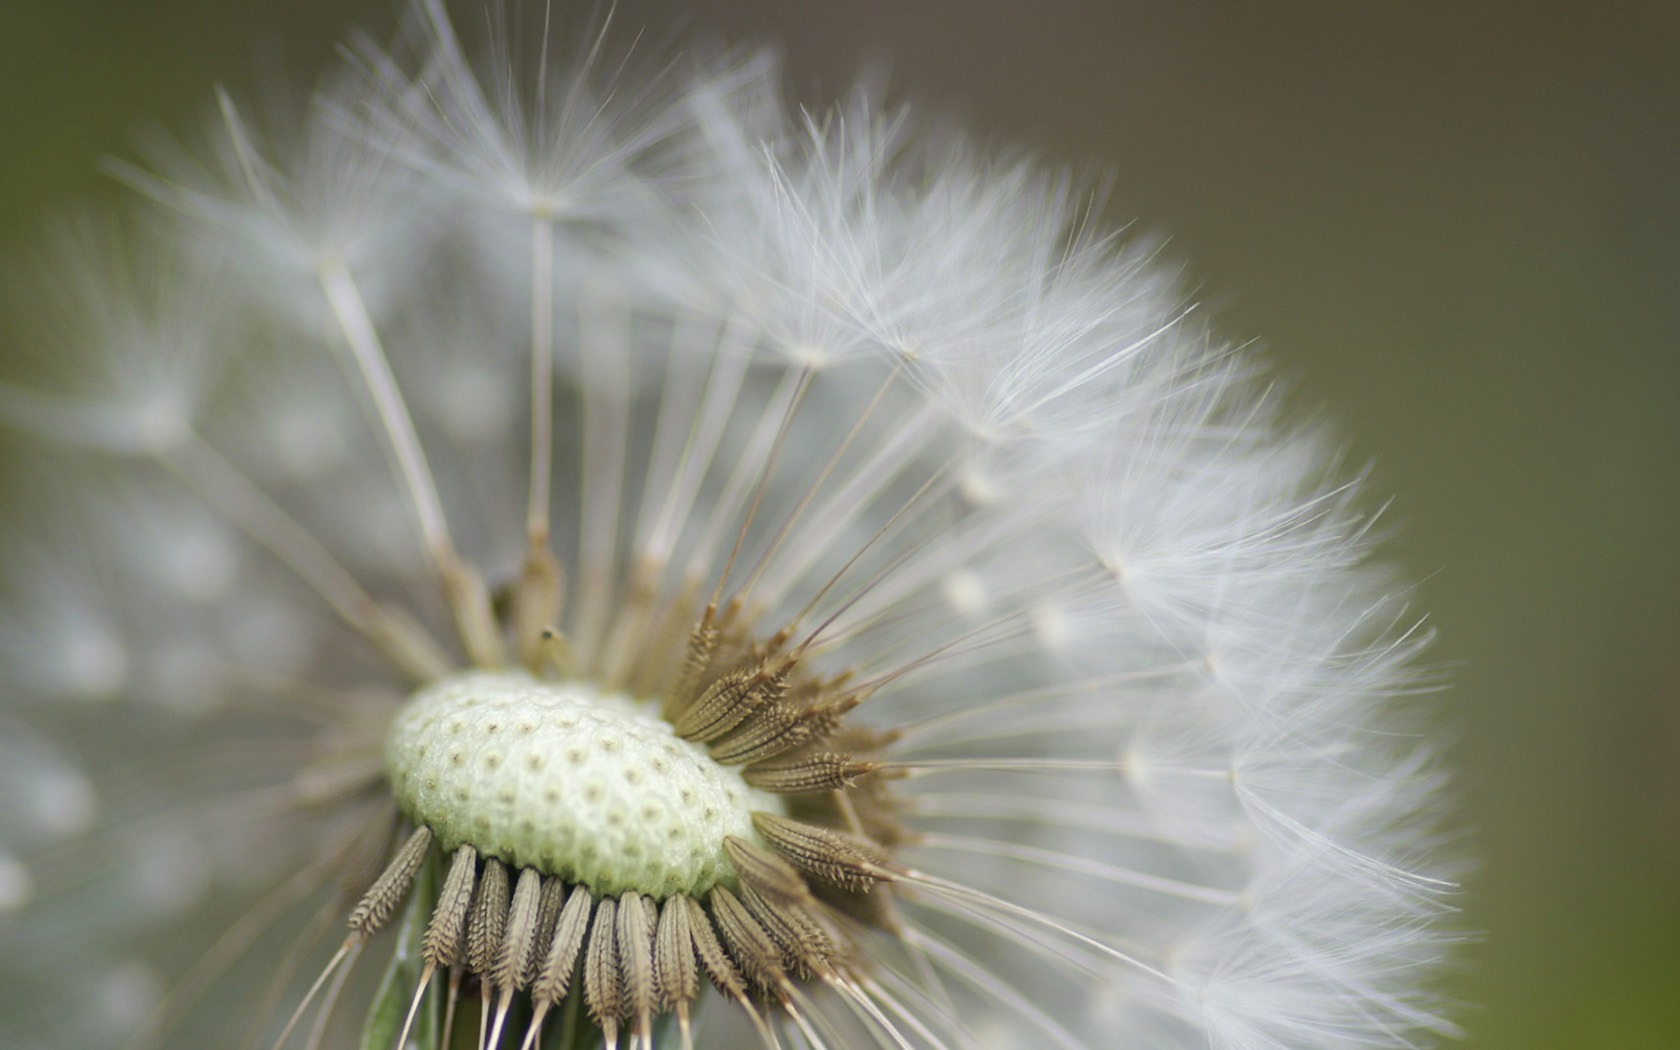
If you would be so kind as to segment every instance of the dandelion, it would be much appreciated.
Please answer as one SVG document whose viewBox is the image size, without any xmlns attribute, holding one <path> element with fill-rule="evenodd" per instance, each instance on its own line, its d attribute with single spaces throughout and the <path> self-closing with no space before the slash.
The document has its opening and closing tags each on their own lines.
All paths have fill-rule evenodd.
<svg viewBox="0 0 1680 1050">
<path fill-rule="evenodd" d="M 459 41 L 437 0 L 420 0 L 394 47 L 352 44 L 347 69 L 298 114 L 262 121 L 224 95 L 205 153 L 158 142 L 117 173 L 149 201 L 141 219 L 68 228 L 36 269 L 0 395 L 5 447 L 4 734 L 0 734 L 0 1034 L 7 1046 L 492 1047 L 1415 1047 L 1451 1030 L 1430 990 L 1447 942 L 1434 758 L 1394 701 L 1424 685 L 1404 589 L 1368 560 L 1371 524 L 1321 435 L 1283 423 L 1242 355 L 1217 342 L 1145 246 L 1099 231 L 1087 190 L 1025 158 L 988 156 L 861 93 L 826 112 L 789 114 L 766 56 L 732 53 L 638 80 L 606 31 L 567 56 L 553 27 L 503 32 L 482 61 Z"/>
</svg>

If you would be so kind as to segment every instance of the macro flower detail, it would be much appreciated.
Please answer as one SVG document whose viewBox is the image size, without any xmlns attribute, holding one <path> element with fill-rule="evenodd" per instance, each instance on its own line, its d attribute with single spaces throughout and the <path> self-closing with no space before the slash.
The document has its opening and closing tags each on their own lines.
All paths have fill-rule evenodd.
<svg viewBox="0 0 1680 1050">
<path fill-rule="evenodd" d="M 1371 521 L 1320 433 L 1289 425 L 1143 245 L 1100 231 L 1087 189 L 1027 158 L 989 155 L 862 92 L 827 112 L 787 110 L 769 57 L 733 52 L 639 79 L 602 32 L 567 57 L 553 27 L 498 28 L 480 60 L 434 0 L 418 0 L 393 46 L 360 40 L 303 112 L 260 120 L 225 94 L 204 151 L 159 140 L 115 172 L 147 200 L 140 220 L 72 224 L 21 283 L 0 390 L 5 537 L 0 636 L 0 1041 L 8 1046 L 555 1047 L 1401 1047 L 1454 1032 L 1431 987 L 1451 940 L 1435 752 L 1404 711 L 1423 641 L 1402 586 L 1369 559 Z"/>
</svg>

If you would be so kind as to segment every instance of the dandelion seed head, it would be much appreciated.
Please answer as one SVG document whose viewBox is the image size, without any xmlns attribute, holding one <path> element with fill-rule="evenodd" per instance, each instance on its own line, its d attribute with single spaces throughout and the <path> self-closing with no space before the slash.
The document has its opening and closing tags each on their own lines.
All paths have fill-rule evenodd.
<svg viewBox="0 0 1680 1050">
<path fill-rule="evenodd" d="M 0 397 L 8 556 L 0 580 L 0 931 L 4 1037 L 45 1046 L 98 1045 L 129 1032 L 138 1045 L 613 1046 L 1415 1047 L 1452 1031 L 1432 987 L 1451 940 L 1438 820 L 1444 777 L 1404 702 L 1431 683 L 1416 669 L 1427 638 L 1404 585 L 1376 563 L 1367 500 L 1322 433 L 1291 423 L 1244 353 L 1222 342 L 1148 242 L 1104 231 L 1092 187 L 1019 154 L 989 154 L 869 88 L 797 114 L 782 101 L 774 57 L 749 51 L 667 59 L 615 25 L 583 31 L 494 6 L 487 47 L 462 39 L 438 0 L 417 0 L 390 46 L 358 38 L 307 105 L 268 114 L 220 93 L 203 146 L 155 136 L 116 172 L 144 198 L 145 222 L 75 223 L 43 257 Z"/>
</svg>

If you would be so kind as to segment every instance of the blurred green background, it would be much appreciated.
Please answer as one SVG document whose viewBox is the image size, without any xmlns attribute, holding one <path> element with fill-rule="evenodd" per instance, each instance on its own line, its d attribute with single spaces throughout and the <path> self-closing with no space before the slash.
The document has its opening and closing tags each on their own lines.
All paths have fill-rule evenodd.
<svg viewBox="0 0 1680 1050">
<path fill-rule="evenodd" d="M 1306 406 L 1340 421 L 1355 461 L 1373 459 L 1402 534 L 1388 551 L 1416 575 L 1456 686 L 1439 702 L 1482 866 L 1464 894 L 1468 924 L 1485 932 L 1455 983 L 1476 1048 L 1659 1050 L 1680 1046 L 1680 105 L 1680 5 L 1672 2 L 1207 2 L 1203 0 L 829 0 L 618 0 L 616 23 L 665 43 L 690 36 L 775 43 L 787 52 L 790 85 L 805 100 L 829 98 L 869 61 L 889 70 L 900 94 L 991 137 L 1112 174 L 1115 216 L 1162 235 L 1233 337 L 1255 337 Z M 389 33 L 396 0 L 5 0 L 0 6 L 0 252 L 24 249 L 43 213 L 120 192 L 94 168 L 100 156 L 123 153 L 146 120 L 193 132 L 218 80 L 249 96 L 274 69 L 303 77 L 323 66 L 347 27 Z"/>
</svg>

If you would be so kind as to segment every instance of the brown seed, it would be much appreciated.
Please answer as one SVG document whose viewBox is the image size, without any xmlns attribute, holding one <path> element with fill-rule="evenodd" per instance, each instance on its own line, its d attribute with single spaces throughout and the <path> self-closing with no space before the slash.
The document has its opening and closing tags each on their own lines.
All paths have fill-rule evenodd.
<svg viewBox="0 0 1680 1050">
<path fill-rule="evenodd" d="M 738 707 L 753 685 L 753 671 L 749 669 L 737 669 L 721 676 L 709 684 L 700 696 L 686 708 L 672 725 L 678 735 L 692 740 L 704 733 L 720 733 L 726 731 L 727 727 L 718 728 L 726 717 Z"/>
<path fill-rule="evenodd" d="M 617 947 L 617 900 L 604 896 L 598 901 L 590 928 L 584 967 L 584 995 L 590 1016 L 607 1035 L 609 1044 L 616 1040 L 617 1023 L 622 1013 L 624 1001 Z"/>
<path fill-rule="evenodd" d="M 504 991 L 523 988 L 538 934 L 541 891 L 541 876 L 535 869 L 525 868 L 520 871 L 513 894 L 501 946 L 489 978 L 493 986 Z"/>
<path fill-rule="evenodd" d="M 450 867 L 438 895 L 422 946 L 422 958 L 426 963 L 439 968 L 457 965 L 461 960 L 466 935 L 467 921 L 477 875 L 477 853 L 471 845 L 462 845 L 454 854 Z"/>
<path fill-rule="evenodd" d="M 757 923 L 780 948 L 783 960 L 799 979 L 806 980 L 817 974 L 827 971 L 829 962 L 835 955 L 834 943 L 807 910 L 800 906 L 767 900 L 750 886 L 742 886 L 740 899 Z"/>
<path fill-rule="evenodd" d="M 654 923 L 657 917 L 656 911 L 650 914 L 651 900 L 635 891 L 627 891 L 620 899 L 617 911 L 617 944 L 625 1013 L 635 1019 L 635 1034 L 645 1036 L 651 1029 L 651 1019 L 655 1009 L 654 939 Z"/>
<path fill-rule="evenodd" d="M 824 751 L 791 761 L 769 764 L 754 764 L 742 772 L 748 785 L 779 794 L 796 794 L 851 789 L 859 778 L 873 772 L 878 767 L 877 763 L 858 760 L 849 753 Z"/>
<path fill-rule="evenodd" d="M 510 894 L 508 872 L 502 862 L 494 858 L 486 858 L 468 923 L 466 960 L 469 971 L 487 979 L 496 960 L 505 933 Z"/>
<path fill-rule="evenodd" d="M 808 902 L 811 898 L 810 891 L 799 871 L 780 857 L 745 840 L 735 836 L 726 836 L 724 842 L 725 853 L 744 884 L 752 887 L 768 899 L 786 902 Z"/>
<path fill-rule="evenodd" d="M 721 943 L 713 923 L 695 899 L 684 896 L 675 898 L 688 913 L 688 926 L 692 936 L 694 950 L 701 965 L 714 985 L 732 1000 L 746 1001 L 746 983 Z"/>
<path fill-rule="evenodd" d="M 654 969 L 657 1008 L 663 1012 L 685 1009 L 698 995 L 698 960 L 693 943 L 690 913 L 681 896 L 666 899 L 660 910 L 655 936 Z"/>
<path fill-rule="evenodd" d="M 351 912 L 348 923 L 355 936 L 366 939 L 381 930 L 407 895 L 432 843 L 432 831 L 423 824 L 413 832 Z"/>
<path fill-rule="evenodd" d="M 735 669 L 717 679 L 678 719 L 673 727 L 679 736 L 703 743 L 714 740 L 733 730 L 765 707 L 777 704 L 786 692 L 792 664 L 784 660 L 773 665 L 766 661 L 753 666 Z"/>
<path fill-rule="evenodd" d="M 557 919 L 553 938 L 537 979 L 532 982 L 532 996 L 534 1001 L 554 1003 L 564 998 L 568 991 L 592 913 L 593 899 L 587 888 L 580 885 L 572 888 Z"/>
<path fill-rule="evenodd" d="M 741 764 L 758 761 L 784 753 L 809 740 L 809 731 L 805 726 L 802 713 L 791 705 L 783 703 L 768 703 L 754 710 L 737 726 L 710 748 L 710 755 L 714 761 L 724 764 Z"/>
<path fill-rule="evenodd" d="M 712 913 L 717 933 L 743 971 L 760 987 L 773 989 L 786 984 L 787 979 L 780 946 L 759 924 L 741 901 L 725 887 L 716 885 L 711 892 Z"/>
<path fill-rule="evenodd" d="M 538 910 L 536 939 L 528 956 L 528 963 L 525 973 L 520 977 L 519 987 L 526 988 L 533 986 L 542 971 L 544 962 L 552 946 L 558 919 L 567 895 L 567 887 L 559 877 L 543 877 Z"/>
<path fill-rule="evenodd" d="M 763 761 L 825 739 L 842 727 L 844 715 L 857 706 L 860 698 L 854 694 L 838 698 L 830 698 L 803 708 L 790 703 L 779 705 L 786 710 L 776 712 L 751 729 L 743 728 L 712 749 L 712 756 L 716 761 L 733 764 Z"/>
<path fill-rule="evenodd" d="M 888 869 L 885 854 L 875 846 L 840 832 L 760 811 L 752 815 L 754 826 L 777 853 L 801 870 L 845 889 L 864 892 L 880 881 L 892 881 L 897 877 Z"/>
</svg>

